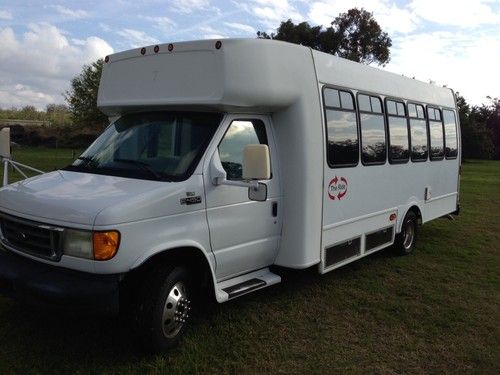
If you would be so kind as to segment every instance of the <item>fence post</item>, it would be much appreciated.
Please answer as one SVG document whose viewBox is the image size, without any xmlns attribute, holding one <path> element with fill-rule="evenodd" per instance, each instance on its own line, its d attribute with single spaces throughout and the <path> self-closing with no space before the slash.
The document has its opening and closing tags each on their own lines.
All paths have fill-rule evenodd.
<svg viewBox="0 0 500 375">
<path fill-rule="evenodd" d="M 8 175 L 9 169 L 8 171 L 9 161 L 11 156 L 10 139 L 10 128 L 4 128 L 0 130 L 0 159 L 3 165 L 3 185 L 1 186 L 6 186 L 8 183 L 9 177 L 8 179 L 9 173 Z"/>
</svg>

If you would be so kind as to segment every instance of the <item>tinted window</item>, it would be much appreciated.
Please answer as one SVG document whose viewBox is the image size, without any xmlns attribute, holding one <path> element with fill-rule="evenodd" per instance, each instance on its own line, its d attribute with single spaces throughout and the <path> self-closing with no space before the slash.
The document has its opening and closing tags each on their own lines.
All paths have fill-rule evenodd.
<svg viewBox="0 0 500 375">
<path fill-rule="evenodd" d="M 417 117 L 420 118 L 425 118 L 424 111 L 424 110 L 423 106 L 419 105 L 416 106 L 417 112 Z"/>
<path fill-rule="evenodd" d="M 430 160 L 441 160 L 444 156 L 444 142 L 443 125 L 441 119 L 440 111 L 438 108 L 428 107 L 427 109 L 429 121 L 429 130 L 430 152 Z"/>
<path fill-rule="evenodd" d="M 427 136 L 427 129 L 425 120 L 415 119 L 410 119 L 411 153 L 411 159 L 414 161 L 422 160 L 426 160 L 428 155 Z"/>
<path fill-rule="evenodd" d="M 326 109 L 327 133 L 328 137 L 327 152 L 328 162 L 330 166 L 348 166 L 357 165 L 359 158 L 359 151 L 357 127 L 356 115 L 354 107 L 354 101 L 353 96 L 349 91 L 324 88 L 324 102 Z"/>
<path fill-rule="evenodd" d="M 340 95 L 341 103 L 342 108 L 347 109 L 354 110 L 354 106 L 353 99 L 352 95 L 349 93 L 344 91 L 340 91 Z"/>
<path fill-rule="evenodd" d="M 445 154 L 447 158 L 453 158 L 457 157 L 458 153 L 457 140 L 457 132 L 455 115 L 453 111 L 447 110 L 443 110 L 443 114 L 445 133 L 445 143 L 446 147 Z"/>
<path fill-rule="evenodd" d="M 437 119 L 435 117 L 435 113 L 434 108 L 428 108 L 428 116 L 429 120 L 433 120 Z"/>
<path fill-rule="evenodd" d="M 391 100 L 387 100 L 386 105 L 387 109 L 387 113 L 390 115 L 397 115 L 398 113 L 397 111 L 396 102 Z"/>
<path fill-rule="evenodd" d="M 417 117 L 417 112 L 415 104 L 408 104 L 408 107 L 409 117 Z"/>
<path fill-rule="evenodd" d="M 324 102 L 325 106 L 339 108 L 341 107 L 339 93 L 339 91 L 335 89 L 325 89 L 324 92 Z"/>
<path fill-rule="evenodd" d="M 404 104 L 405 103 L 399 102 L 396 103 L 397 107 L 397 114 L 400 116 L 406 116 Z"/>
<path fill-rule="evenodd" d="M 370 100 L 372 108 L 372 111 L 376 113 L 382 113 L 382 109 L 381 100 L 377 97 L 370 96 Z"/>
<path fill-rule="evenodd" d="M 354 165 L 358 163 L 358 155 L 359 151 L 357 130 L 356 115 L 354 111 L 346 111 L 327 109 L 326 112 L 328 139 L 328 161 L 331 166 L 337 166 Z"/>
<path fill-rule="evenodd" d="M 358 106 L 360 111 L 362 111 L 371 112 L 371 108 L 370 97 L 367 95 L 358 94 Z"/>
<path fill-rule="evenodd" d="M 407 121 L 406 117 L 401 117 L 389 116 L 388 119 L 389 141 L 389 161 L 402 162 L 409 160 L 409 142 Z"/>
<path fill-rule="evenodd" d="M 444 155 L 444 148 L 443 127 L 441 121 L 429 121 L 430 141 L 430 156 L 432 160 L 442 159 Z"/>
<path fill-rule="evenodd" d="M 253 144 L 268 144 L 264 122 L 258 120 L 235 120 L 230 125 L 219 146 L 219 154 L 222 165 L 227 173 L 227 180 L 238 180 L 242 178 L 243 151 L 246 145 Z"/>
<path fill-rule="evenodd" d="M 380 164 L 385 162 L 386 158 L 386 151 L 385 130 L 384 117 L 382 113 L 382 106 L 380 98 L 369 95 L 359 94 L 358 97 L 359 105 L 360 115 L 361 136 L 362 154 L 362 161 L 366 164 Z"/>
<path fill-rule="evenodd" d="M 384 123 L 384 119 L 383 115 L 363 113 L 359 116 L 361 120 L 362 158 L 363 163 L 371 164 L 375 163 L 379 164 L 385 162 L 386 156 L 385 134 Z"/>
<path fill-rule="evenodd" d="M 163 180 L 181 180 L 187 178 L 196 165 L 221 120 L 221 115 L 205 113 L 173 112 L 158 111 L 128 114 L 121 117 L 109 126 L 99 138 L 67 169 L 76 171 L 144 179 Z"/>
<path fill-rule="evenodd" d="M 416 104 L 410 104 L 412 103 L 408 104 L 408 111 L 409 117 L 424 119 L 426 118 L 424 108 L 422 105 Z"/>
</svg>

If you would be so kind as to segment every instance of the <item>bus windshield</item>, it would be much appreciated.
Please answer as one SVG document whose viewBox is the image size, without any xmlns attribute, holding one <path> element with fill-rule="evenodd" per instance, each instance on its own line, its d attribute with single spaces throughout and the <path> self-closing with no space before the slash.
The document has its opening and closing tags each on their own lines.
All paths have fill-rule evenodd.
<svg viewBox="0 0 500 375">
<path fill-rule="evenodd" d="M 163 181 L 178 181 L 186 179 L 191 175 L 217 128 L 222 118 L 222 114 L 212 113 L 188 112 L 163 112 L 159 111 L 128 114 L 121 117 L 109 126 L 99 138 L 72 164 L 64 170 Z"/>
</svg>

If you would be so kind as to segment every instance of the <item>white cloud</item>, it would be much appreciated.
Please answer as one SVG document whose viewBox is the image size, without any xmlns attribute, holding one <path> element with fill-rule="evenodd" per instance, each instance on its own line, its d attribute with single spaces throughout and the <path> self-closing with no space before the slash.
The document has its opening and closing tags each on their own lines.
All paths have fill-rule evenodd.
<svg viewBox="0 0 500 375">
<path fill-rule="evenodd" d="M 92 37 L 75 42 L 69 39 L 57 28 L 49 24 L 29 24 L 28 31 L 18 38 L 11 27 L 0 29 L 0 67 L 0 107 L 7 108 L 14 106 L 34 105 L 38 108 L 43 108 L 46 104 L 63 102 L 62 93 L 69 88 L 70 81 L 73 77 L 81 72 L 82 65 L 92 62 L 113 52 L 109 44 L 100 38 Z"/>
<path fill-rule="evenodd" d="M 161 16 L 156 17 L 146 16 L 140 16 L 140 18 L 141 18 L 152 23 L 156 28 L 164 32 L 166 32 L 171 31 L 176 24 L 174 21 L 167 17 Z"/>
<path fill-rule="evenodd" d="M 13 16 L 11 12 L 6 10 L 0 10 L 0 20 L 12 20 L 13 18 Z"/>
<path fill-rule="evenodd" d="M 500 24 L 500 11 L 495 12 L 490 5 L 493 0 L 412 0 L 409 6 L 414 13 L 426 20 L 439 24 L 473 28 L 486 24 Z"/>
<path fill-rule="evenodd" d="M 224 25 L 230 28 L 234 29 L 238 31 L 242 31 L 242 32 L 255 34 L 256 32 L 256 30 L 251 26 L 245 24 L 230 22 L 225 22 Z"/>
<path fill-rule="evenodd" d="M 110 26 L 104 23 L 99 23 L 99 26 L 102 31 L 106 32 L 110 32 L 112 30 Z"/>
<path fill-rule="evenodd" d="M 408 9 L 398 7 L 393 1 L 387 0 L 342 0 L 330 1 L 329 0 L 313 2 L 310 6 L 308 16 L 312 23 L 320 25 L 329 26 L 334 19 L 341 13 L 345 13 L 348 10 L 355 7 L 359 8 L 363 8 L 368 11 L 373 12 L 375 18 L 383 30 L 388 32 L 390 35 L 394 33 L 408 33 L 414 31 L 418 24 L 418 17 Z"/>
<path fill-rule="evenodd" d="M 73 20 L 85 18 L 89 17 L 89 13 L 83 10 L 77 9 L 74 10 L 60 5 L 55 5 L 51 7 L 56 10 L 58 14 L 68 19 L 72 19 Z"/>
<path fill-rule="evenodd" d="M 126 41 L 132 48 L 148 45 L 155 44 L 159 42 L 158 40 L 146 34 L 145 32 L 132 29 L 124 29 L 117 32 L 117 34 L 126 39 Z"/>
<path fill-rule="evenodd" d="M 204 36 L 203 34 L 203 39 L 224 39 L 228 37 L 221 34 L 205 34 Z"/>
<path fill-rule="evenodd" d="M 210 4 L 210 0 L 173 0 L 171 3 L 173 9 L 181 13 L 191 13 L 195 11 L 206 9 L 208 8 Z"/>
<path fill-rule="evenodd" d="M 295 22 L 299 22 L 303 21 L 303 17 L 295 7 L 287 0 L 253 0 L 252 3 L 243 4 L 239 5 L 248 12 L 251 13 L 257 17 L 260 23 L 269 28 L 277 28 L 282 21 L 290 19 Z"/>
<path fill-rule="evenodd" d="M 204 25 L 206 26 L 201 26 L 198 28 L 201 33 L 203 33 L 202 37 L 204 38 L 202 39 L 223 39 L 228 37 L 224 35 L 219 31 L 212 27 L 208 25 Z"/>
<path fill-rule="evenodd" d="M 454 33 L 441 31 L 425 34 L 418 34 L 395 40 L 395 45 L 392 49 L 392 59 L 385 69 L 427 82 L 431 80 L 440 85 L 445 85 L 461 93 L 471 104 L 479 104 L 486 101 L 486 95 L 498 96 L 500 84 L 500 76 L 494 72 L 498 71 L 498 61 L 500 61 L 500 34 L 494 35 L 488 35 L 480 32 L 474 33 L 466 32 Z"/>
</svg>

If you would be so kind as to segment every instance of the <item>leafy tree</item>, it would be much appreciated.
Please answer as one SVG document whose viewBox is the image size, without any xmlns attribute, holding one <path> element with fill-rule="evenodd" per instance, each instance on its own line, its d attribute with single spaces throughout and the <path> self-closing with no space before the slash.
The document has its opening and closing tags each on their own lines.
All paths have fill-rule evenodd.
<svg viewBox="0 0 500 375">
<path fill-rule="evenodd" d="M 35 113 L 37 112 L 36 108 L 32 105 L 27 105 L 23 107 L 22 106 L 21 112 L 28 113 Z"/>
<path fill-rule="evenodd" d="M 66 105 L 62 104 L 48 104 L 46 107 L 46 111 L 49 115 L 51 113 L 64 112 L 68 112 L 69 110 L 69 109 Z"/>
<path fill-rule="evenodd" d="M 481 114 L 485 117 L 486 128 L 490 131 L 493 144 L 494 148 L 494 153 L 493 157 L 496 159 L 500 159 L 500 98 L 494 98 L 488 97 L 492 102 L 488 105 L 483 105 L 479 110 Z"/>
<path fill-rule="evenodd" d="M 73 117 L 73 122 L 76 125 L 98 129 L 103 128 L 108 121 L 107 117 L 97 108 L 97 94 L 104 60 L 100 59 L 89 65 L 84 65 L 81 73 L 73 78 L 71 82 L 71 89 L 65 93 L 65 98 L 68 104 Z"/>
<path fill-rule="evenodd" d="M 491 131 L 486 127 L 486 119 L 488 115 L 479 107 L 470 107 L 464 98 L 457 93 L 457 104 L 461 128 L 462 154 L 464 158 L 485 159 L 491 159 L 494 152 L 494 148 Z"/>
<path fill-rule="evenodd" d="M 371 13 L 363 9 L 353 8 L 335 18 L 329 27 L 325 29 L 320 26 L 312 26 L 305 22 L 294 24 L 290 19 L 281 23 L 276 33 L 269 34 L 262 31 L 257 31 L 257 37 L 264 39 L 274 39 L 303 45 L 324 52 L 366 64 L 376 63 L 383 66 L 390 61 L 390 48 L 392 44 L 391 38 L 381 28 Z"/>
</svg>

